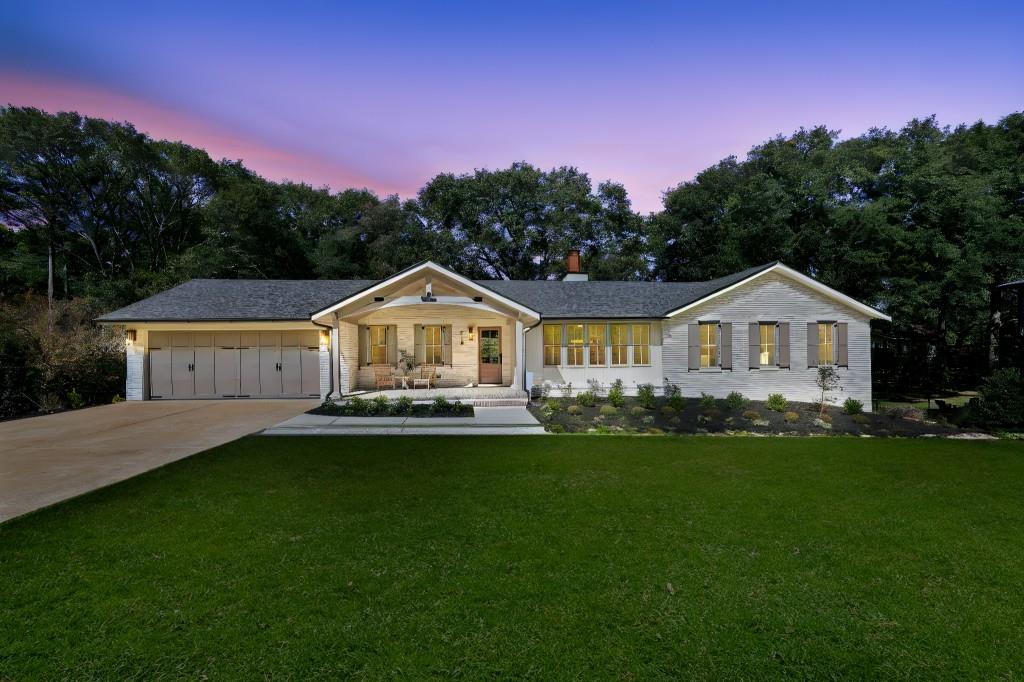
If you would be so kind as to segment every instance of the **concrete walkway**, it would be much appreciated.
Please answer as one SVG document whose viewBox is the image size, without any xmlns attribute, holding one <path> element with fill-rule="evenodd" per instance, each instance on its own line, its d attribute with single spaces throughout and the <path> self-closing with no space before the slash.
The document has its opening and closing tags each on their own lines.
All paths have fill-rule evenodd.
<svg viewBox="0 0 1024 682">
<path fill-rule="evenodd" d="M 474 407 L 474 417 L 433 418 L 427 417 L 340 417 L 304 414 L 299 415 L 263 431 L 264 435 L 479 435 L 530 435 L 545 434 L 544 429 L 525 407 Z"/>
<path fill-rule="evenodd" d="M 129 402 L 0 423 L 0 521 L 106 486 L 168 463 L 255 432 L 316 406 L 316 400 L 208 400 L 204 401 L 157 401 Z"/>
</svg>

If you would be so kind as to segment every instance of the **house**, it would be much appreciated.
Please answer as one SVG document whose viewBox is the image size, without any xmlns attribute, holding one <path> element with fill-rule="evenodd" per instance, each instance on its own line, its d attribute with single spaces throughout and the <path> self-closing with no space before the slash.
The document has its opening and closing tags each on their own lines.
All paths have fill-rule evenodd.
<svg viewBox="0 0 1024 682">
<path fill-rule="evenodd" d="M 524 397 L 528 388 L 545 385 L 573 393 L 622 379 L 627 395 L 648 382 L 660 392 L 667 381 L 679 386 L 685 397 L 708 393 L 722 398 L 733 390 L 757 400 L 779 392 L 791 400 L 810 401 L 817 397 L 816 367 L 829 363 L 839 369 L 843 394 L 871 405 L 870 322 L 890 317 L 776 261 L 706 282 L 591 281 L 580 270 L 578 252 L 570 252 L 564 279 L 540 281 L 474 281 L 430 261 L 417 264 L 380 281 L 346 280 L 193 280 L 98 318 L 101 323 L 126 327 L 128 400 L 181 398 L 334 397 L 379 387 L 380 371 L 399 388 L 403 373 L 416 377 L 428 372 L 440 388 L 502 386 Z"/>
</svg>

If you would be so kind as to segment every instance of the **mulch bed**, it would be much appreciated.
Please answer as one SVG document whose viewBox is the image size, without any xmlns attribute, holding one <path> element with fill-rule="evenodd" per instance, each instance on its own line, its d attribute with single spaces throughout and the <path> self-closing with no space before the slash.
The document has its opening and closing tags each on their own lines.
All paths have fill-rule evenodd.
<svg viewBox="0 0 1024 682">
<path fill-rule="evenodd" d="M 724 400 L 718 400 L 714 408 L 702 408 L 698 399 L 687 399 L 681 412 L 666 410 L 665 398 L 656 399 L 653 409 L 642 409 L 636 399 L 628 398 L 616 414 L 601 414 L 602 408 L 608 403 L 600 400 L 592 407 L 577 406 L 581 414 L 570 414 L 567 408 L 576 404 L 574 399 L 549 398 L 546 402 L 531 403 L 528 409 L 549 431 L 571 433 L 649 433 L 700 434 L 705 433 L 779 435 L 840 435 L 922 437 L 951 435 L 961 432 L 955 426 L 927 420 L 921 420 L 875 413 L 860 416 L 846 415 L 840 407 L 827 407 L 826 414 L 832 419 L 829 427 L 817 423 L 819 408 L 815 404 L 790 402 L 785 412 L 770 411 L 762 401 L 749 401 L 741 409 L 729 409 Z M 796 421 L 787 421 L 784 415 L 789 412 L 796 413 Z"/>
<path fill-rule="evenodd" d="M 456 402 L 451 402 L 444 408 L 438 408 L 431 404 L 413 404 L 409 411 L 397 411 L 392 403 L 387 409 L 380 409 L 371 403 L 367 408 L 353 409 L 350 404 L 323 404 L 307 412 L 307 414 L 330 416 L 373 417 L 391 417 L 395 416 L 416 417 L 470 417 L 475 416 L 473 406 Z"/>
</svg>

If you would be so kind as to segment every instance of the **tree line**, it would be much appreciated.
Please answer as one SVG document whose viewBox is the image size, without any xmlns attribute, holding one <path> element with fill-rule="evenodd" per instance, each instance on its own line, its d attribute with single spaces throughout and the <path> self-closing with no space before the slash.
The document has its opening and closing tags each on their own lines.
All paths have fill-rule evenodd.
<svg viewBox="0 0 1024 682">
<path fill-rule="evenodd" d="M 380 278 L 427 258 L 476 278 L 539 279 L 562 275 L 566 250 L 579 248 L 592 279 L 708 279 L 776 259 L 893 315 L 893 325 L 879 325 L 876 339 L 883 380 L 892 386 L 922 382 L 934 386 L 976 383 L 989 367 L 1015 351 L 1013 310 L 996 294 L 995 284 L 1024 276 L 1024 113 L 1014 113 L 995 123 L 943 127 L 933 118 L 913 120 L 900 130 L 876 129 L 847 140 L 823 126 L 782 136 L 753 147 L 744 159 L 729 157 L 666 192 L 662 211 L 644 216 L 634 211 L 623 185 L 610 181 L 595 185 L 587 175 L 570 166 L 544 170 L 524 162 L 502 169 L 435 176 L 412 198 L 380 197 L 368 189 L 327 190 L 299 183 L 267 181 L 235 161 L 211 159 L 205 151 L 181 143 L 150 139 L 129 124 L 28 108 L 0 107 L 0 291 L 7 320 L 40 308 L 25 297 L 45 297 L 48 311 L 71 300 L 99 311 L 122 305 L 194 277 L 261 278 Z"/>
</svg>

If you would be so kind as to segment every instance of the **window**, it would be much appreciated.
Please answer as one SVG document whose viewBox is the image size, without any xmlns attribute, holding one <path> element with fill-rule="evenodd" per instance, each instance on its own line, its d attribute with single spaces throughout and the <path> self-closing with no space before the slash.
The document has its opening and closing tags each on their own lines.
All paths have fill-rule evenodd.
<svg viewBox="0 0 1024 682">
<path fill-rule="evenodd" d="M 561 325 L 549 324 L 543 325 L 544 347 L 544 365 L 549 366 L 556 366 L 560 364 L 561 358 L 561 342 L 562 330 Z"/>
<path fill-rule="evenodd" d="M 610 329 L 611 357 L 611 362 L 612 366 L 624 366 L 628 365 L 628 325 L 622 324 L 611 324 Z"/>
<path fill-rule="evenodd" d="M 711 368 L 719 366 L 718 343 L 718 332 L 719 324 L 716 322 L 699 324 L 700 344 L 700 368 Z"/>
<path fill-rule="evenodd" d="M 444 365 L 443 354 L 442 329 L 440 325 L 423 326 L 424 358 L 424 364 L 431 365 Z"/>
<path fill-rule="evenodd" d="M 571 366 L 582 366 L 584 357 L 584 324 L 566 324 L 567 344 L 567 352 L 566 365 Z"/>
<path fill-rule="evenodd" d="M 372 364 L 387 364 L 387 329 L 386 325 L 369 326 L 371 357 Z"/>
<path fill-rule="evenodd" d="M 835 324 L 832 322 L 819 322 L 817 326 L 818 328 L 818 365 L 830 365 L 835 364 L 834 333 L 834 328 Z"/>
<path fill-rule="evenodd" d="M 777 365 L 778 325 L 773 322 L 763 322 L 759 324 L 759 365 L 769 367 Z"/>
<path fill-rule="evenodd" d="M 604 366 L 606 363 L 606 355 L 607 329 L 606 325 L 600 324 L 591 324 L 587 326 L 588 331 L 589 363 L 590 366 Z"/>
<path fill-rule="evenodd" d="M 632 325 L 633 359 L 633 364 L 639 366 L 650 365 L 650 325 L 646 324 Z"/>
</svg>

